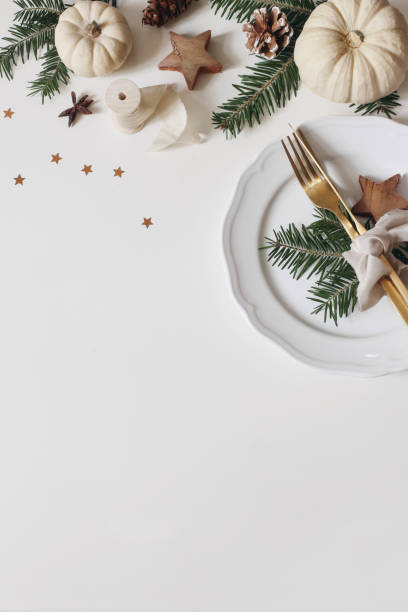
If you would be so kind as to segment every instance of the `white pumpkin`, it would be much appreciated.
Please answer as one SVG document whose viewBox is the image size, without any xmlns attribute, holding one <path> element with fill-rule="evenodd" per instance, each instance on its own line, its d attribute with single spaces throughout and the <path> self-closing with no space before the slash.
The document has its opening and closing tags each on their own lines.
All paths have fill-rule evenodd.
<svg viewBox="0 0 408 612">
<path fill-rule="evenodd" d="M 81 0 L 74 5 L 68 8 L 61 14 L 55 32 L 55 42 L 58 53 L 65 65 L 75 73 L 81 76 L 90 77 L 107 75 L 120 68 L 127 58 L 133 46 L 132 35 L 128 23 L 123 15 L 118 9 L 98 0 Z"/>
<path fill-rule="evenodd" d="M 312 91 L 325 98 L 338 102 L 352 102 L 360 104 L 371 102 L 396 90 L 404 80 L 408 67 L 408 25 L 403 15 L 385 0 L 330 0 L 314 9 L 296 43 L 294 58 L 299 70 L 301 79 Z"/>
</svg>

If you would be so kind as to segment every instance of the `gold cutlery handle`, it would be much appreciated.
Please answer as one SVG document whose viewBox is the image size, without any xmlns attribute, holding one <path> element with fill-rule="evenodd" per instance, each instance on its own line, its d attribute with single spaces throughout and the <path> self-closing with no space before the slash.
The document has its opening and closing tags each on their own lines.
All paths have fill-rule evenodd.
<svg viewBox="0 0 408 612">
<path fill-rule="evenodd" d="M 407 325 L 408 325 L 408 306 L 407 304 L 389 277 L 385 277 L 379 281 L 384 291 L 393 304 L 396 309 Z"/>
</svg>

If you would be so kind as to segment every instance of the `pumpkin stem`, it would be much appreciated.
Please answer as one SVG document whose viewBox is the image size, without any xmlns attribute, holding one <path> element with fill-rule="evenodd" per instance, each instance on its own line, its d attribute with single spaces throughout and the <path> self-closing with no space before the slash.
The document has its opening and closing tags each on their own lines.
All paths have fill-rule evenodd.
<svg viewBox="0 0 408 612">
<path fill-rule="evenodd" d="M 361 31 L 357 30 L 353 30 L 348 33 L 346 37 L 346 42 L 349 47 L 353 49 L 359 48 L 361 46 L 365 39 L 364 35 Z"/>
<path fill-rule="evenodd" d="M 87 34 L 93 38 L 96 38 L 101 34 L 102 30 L 101 26 L 94 20 L 87 26 Z"/>
</svg>

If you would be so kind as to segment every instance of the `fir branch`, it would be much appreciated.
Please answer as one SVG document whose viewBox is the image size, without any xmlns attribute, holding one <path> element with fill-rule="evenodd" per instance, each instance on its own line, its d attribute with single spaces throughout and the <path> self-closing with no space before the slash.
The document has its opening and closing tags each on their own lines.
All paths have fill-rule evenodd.
<svg viewBox="0 0 408 612">
<path fill-rule="evenodd" d="M 287 268 L 294 279 L 298 280 L 306 274 L 308 279 L 313 275 L 326 276 L 331 272 L 335 272 L 343 262 L 342 252 L 337 243 L 324 233 L 320 233 L 303 225 L 299 229 L 292 223 L 286 229 L 282 227 L 274 233 L 273 239 L 266 238 L 266 245 L 260 249 L 269 251 L 267 261 L 283 270 Z"/>
<path fill-rule="evenodd" d="M 25 24 L 31 24 L 34 22 L 42 22 L 47 19 L 50 19 L 57 23 L 60 14 L 65 10 L 65 6 L 63 0 L 14 0 L 16 5 L 21 9 L 15 13 L 14 19 L 20 23 Z"/>
<path fill-rule="evenodd" d="M 289 21 L 293 13 L 302 14 L 307 18 L 314 9 L 316 5 L 313 0 L 210 0 L 210 5 L 217 14 L 220 10 L 222 16 L 229 20 L 235 17 L 238 22 L 249 20 L 254 10 L 264 7 L 269 8 L 276 6 L 282 9 L 286 13 Z"/>
<path fill-rule="evenodd" d="M 220 111 L 213 113 L 212 119 L 214 127 L 223 131 L 228 135 L 237 136 L 247 123 L 251 128 L 255 123 L 259 124 L 266 113 L 273 114 L 277 108 L 283 107 L 290 98 L 297 93 L 300 83 L 299 73 L 293 59 L 293 44 L 275 58 L 271 60 L 263 58 L 253 66 L 248 68 L 251 73 L 240 75 L 241 84 L 233 86 L 239 92 L 236 97 L 229 100 L 220 106 Z"/>
<path fill-rule="evenodd" d="M 395 109 L 402 106 L 399 101 L 400 97 L 399 93 L 396 91 L 375 101 L 370 103 L 357 105 L 352 103 L 349 108 L 353 108 L 354 112 L 363 116 L 375 114 L 378 115 L 383 114 L 391 120 L 397 113 Z"/>
<path fill-rule="evenodd" d="M 32 52 L 37 60 L 38 52 L 42 47 L 54 44 L 54 35 L 55 25 L 43 25 L 35 23 L 29 25 L 25 24 L 17 24 L 9 28 L 9 35 L 2 39 L 9 44 L 0 49 L 0 77 L 4 76 L 10 80 L 13 78 L 13 66 L 15 66 L 17 57 L 24 63 L 30 56 Z"/>
<path fill-rule="evenodd" d="M 308 226 L 303 226 L 299 229 L 293 224 L 274 232 L 274 239 L 266 239 L 267 244 L 260 250 L 269 250 L 268 260 L 272 265 L 283 269 L 287 268 L 293 278 L 298 279 L 305 275 L 309 278 L 314 275 L 318 277 L 309 292 L 312 295 L 308 298 L 317 304 L 311 314 L 323 313 L 325 322 L 329 317 L 338 325 L 338 319 L 353 311 L 357 303 L 357 296 L 358 280 L 353 269 L 345 260 L 343 256 L 344 251 L 349 250 L 351 242 L 347 233 L 338 219 L 333 213 L 316 208 L 314 215 L 316 220 Z"/>
<path fill-rule="evenodd" d="M 317 304 L 311 314 L 318 314 L 323 313 L 325 323 L 328 318 L 332 319 L 337 327 L 339 318 L 346 317 L 354 310 L 357 304 L 357 291 L 359 282 L 352 267 L 343 259 L 342 264 L 337 267 L 335 271 L 331 272 L 325 277 L 317 279 L 316 283 L 309 291 L 312 297 L 307 298 Z"/>
<path fill-rule="evenodd" d="M 342 252 L 349 250 L 351 246 L 351 239 L 338 219 L 335 214 L 330 211 L 316 207 L 314 211 L 314 216 L 316 220 L 308 226 L 308 229 L 324 238 L 326 238 Z"/>
<path fill-rule="evenodd" d="M 28 96 L 37 95 L 41 95 L 43 104 L 46 97 L 51 98 L 57 93 L 60 93 L 60 87 L 63 85 L 67 85 L 70 79 L 68 70 L 60 58 L 56 49 L 54 46 L 47 50 L 41 59 L 43 60 L 42 69 L 34 81 L 30 82 Z"/>
</svg>

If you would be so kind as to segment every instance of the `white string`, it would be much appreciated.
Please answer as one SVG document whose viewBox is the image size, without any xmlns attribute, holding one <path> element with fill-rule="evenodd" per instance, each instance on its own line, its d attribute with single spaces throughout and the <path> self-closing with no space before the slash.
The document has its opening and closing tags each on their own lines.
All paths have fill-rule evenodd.
<svg viewBox="0 0 408 612">
<path fill-rule="evenodd" d="M 112 113 L 112 121 L 116 130 L 125 134 L 133 134 L 141 130 L 152 116 L 157 115 L 161 121 L 161 128 L 159 133 L 149 150 L 154 151 L 159 151 L 177 143 L 189 144 L 203 141 L 203 136 L 194 131 L 188 123 L 187 111 L 180 97 L 171 86 L 161 85 L 140 88 L 130 80 L 123 79 L 114 82 L 110 85 L 106 93 L 105 100 L 108 107 Z"/>
</svg>

